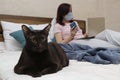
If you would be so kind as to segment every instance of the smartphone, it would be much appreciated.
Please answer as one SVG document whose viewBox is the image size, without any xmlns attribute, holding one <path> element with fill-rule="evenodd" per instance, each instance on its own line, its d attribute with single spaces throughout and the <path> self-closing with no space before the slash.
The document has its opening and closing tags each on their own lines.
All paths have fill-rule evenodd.
<svg viewBox="0 0 120 80">
<path fill-rule="evenodd" d="M 75 22 L 72 22 L 70 25 L 71 28 L 75 28 L 77 26 Z"/>
</svg>

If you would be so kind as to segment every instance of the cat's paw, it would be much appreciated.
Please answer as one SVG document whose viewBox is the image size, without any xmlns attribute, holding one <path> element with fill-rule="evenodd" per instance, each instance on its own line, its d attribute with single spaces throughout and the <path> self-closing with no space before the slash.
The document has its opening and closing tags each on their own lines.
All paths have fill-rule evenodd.
<svg viewBox="0 0 120 80">
<path fill-rule="evenodd" d="M 43 75 L 40 73 L 32 73 L 31 76 L 34 77 L 41 77 Z"/>
</svg>

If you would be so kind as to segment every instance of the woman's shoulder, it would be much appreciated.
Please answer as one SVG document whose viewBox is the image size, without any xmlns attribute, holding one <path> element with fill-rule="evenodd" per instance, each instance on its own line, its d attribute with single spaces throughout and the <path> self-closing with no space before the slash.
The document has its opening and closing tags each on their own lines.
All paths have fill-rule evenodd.
<svg viewBox="0 0 120 80">
<path fill-rule="evenodd" d="M 56 22 L 55 27 L 64 27 L 58 23 L 57 24 Z"/>
<path fill-rule="evenodd" d="M 60 26 L 62 26 L 58 23 L 54 24 Z"/>
</svg>

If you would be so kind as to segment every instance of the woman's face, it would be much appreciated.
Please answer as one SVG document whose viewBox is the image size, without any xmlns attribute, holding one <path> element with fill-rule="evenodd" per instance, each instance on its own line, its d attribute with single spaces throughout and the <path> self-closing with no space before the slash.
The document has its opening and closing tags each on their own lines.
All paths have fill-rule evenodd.
<svg viewBox="0 0 120 80">
<path fill-rule="evenodd" d="M 68 13 L 64 16 L 64 20 L 67 21 L 69 21 L 73 19 L 72 8 L 71 6 L 70 9 Z"/>
</svg>

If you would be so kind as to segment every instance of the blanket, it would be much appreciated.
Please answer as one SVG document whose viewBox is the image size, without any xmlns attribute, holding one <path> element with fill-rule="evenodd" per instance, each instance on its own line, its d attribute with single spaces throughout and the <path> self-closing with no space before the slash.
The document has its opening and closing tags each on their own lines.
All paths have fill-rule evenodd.
<svg viewBox="0 0 120 80">
<path fill-rule="evenodd" d="M 92 48 L 90 46 L 86 45 L 82 45 L 74 43 L 62 44 L 60 43 L 59 45 L 63 48 L 65 52 L 69 59 L 81 61 L 86 61 L 98 64 L 119 64 L 120 62 L 120 48 L 116 48 L 115 50 L 115 48 L 111 49 L 113 48 L 106 48 L 102 47 Z"/>
</svg>

